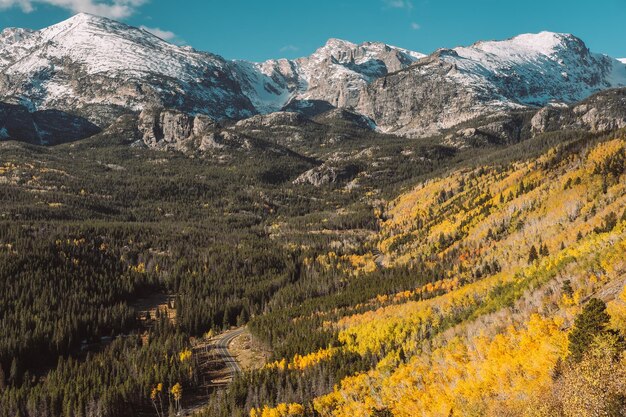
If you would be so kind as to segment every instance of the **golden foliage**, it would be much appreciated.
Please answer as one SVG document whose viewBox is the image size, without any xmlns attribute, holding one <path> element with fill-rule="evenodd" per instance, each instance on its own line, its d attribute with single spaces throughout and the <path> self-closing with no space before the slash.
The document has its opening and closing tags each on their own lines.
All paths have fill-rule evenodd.
<svg viewBox="0 0 626 417">
<path fill-rule="evenodd" d="M 560 330 L 561 322 L 533 314 L 525 328 L 519 329 L 510 326 L 504 333 L 491 338 L 479 336 L 467 343 L 457 337 L 429 354 L 416 355 L 406 364 L 401 365 L 386 378 L 384 372 L 374 371 L 345 379 L 335 392 L 315 400 L 315 409 L 323 416 L 367 416 L 377 407 L 388 407 L 396 417 L 467 415 L 485 415 L 489 410 L 497 407 L 499 402 L 506 401 L 508 406 L 521 409 L 529 399 L 551 386 L 551 371 L 558 360 L 567 353 L 567 334 Z"/>
<path fill-rule="evenodd" d="M 275 406 L 277 407 L 271 408 L 265 405 L 262 409 L 256 408 L 251 409 L 250 413 L 250 417 L 295 417 L 304 415 L 305 410 L 303 406 L 299 404 L 295 403 L 288 404 L 282 403 Z"/>
<path fill-rule="evenodd" d="M 264 365 L 266 369 L 293 370 L 299 370 L 301 371 L 313 366 L 323 361 L 329 360 L 337 350 L 336 348 L 329 348 L 325 349 L 321 349 L 317 351 L 303 356 L 298 354 L 297 353 L 289 363 L 284 358 L 278 361 Z"/>
<path fill-rule="evenodd" d="M 377 354 L 381 359 L 375 369 L 345 378 L 331 393 L 315 399 L 312 404 L 321 417 L 366 417 L 378 410 L 388 410 L 395 416 L 573 416 L 610 415 L 614 397 L 626 396 L 626 359 L 608 355 L 616 341 L 598 340 L 591 355 L 579 365 L 558 366 L 567 354 L 567 329 L 585 299 L 621 281 L 621 295 L 608 304 L 612 327 L 626 336 L 626 288 L 622 288 L 626 267 L 626 222 L 621 220 L 607 228 L 604 220 L 611 213 L 621 216 L 626 210 L 626 181 L 619 167 L 626 153 L 626 140 L 614 139 L 564 157 L 557 148 L 534 160 L 497 167 L 461 171 L 423 183 L 389 203 L 384 213 L 377 213 L 381 230 L 368 245 L 377 251 L 349 255 L 331 252 L 308 262 L 354 275 L 376 269 L 375 253 L 388 268 L 418 261 L 432 267 L 445 265 L 437 282 L 394 294 L 382 294 L 364 303 L 332 312 L 343 318 L 326 324 L 339 330 L 340 348 L 363 355 Z M 280 369 L 303 370 L 333 356 L 334 349 L 323 349 L 317 352 L 268 365 Z M 255 409 L 251 417 L 284 416 L 272 408 Z M 529 266 L 528 255 L 531 245 L 542 249 L 540 259 Z M 566 294 L 560 287 L 566 278 L 572 284 Z M 555 379 L 554 368 L 564 369 L 562 377 Z M 488 316 L 482 323 L 471 321 Z"/>
<path fill-rule="evenodd" d="M 180 352 L 179 354 L 179 358 L 180 362 L 185 362 L 190 360 L 192 356 L 192 351 L 188 349 L 185 350 Z"/>
</svg>

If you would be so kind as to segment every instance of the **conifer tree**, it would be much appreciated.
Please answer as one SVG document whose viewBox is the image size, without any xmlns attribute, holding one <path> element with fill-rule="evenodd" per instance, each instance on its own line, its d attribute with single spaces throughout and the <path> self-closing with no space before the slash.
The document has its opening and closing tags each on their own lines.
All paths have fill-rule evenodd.
<svg viewBox="0 0 626 417">
<path fill-rule="evenodd" d="M 528 260 L 528 263 L 531 264 L 537 260 L 539 256 L 538 255 L 536 247 L 533 244 L 530 249 Z"/>
<path fill-rule="evenodd" d="M 571 357 L 575 362 L 580 362 L 594 340 L 595 336 L 604 332 L 609 321 L 610 317 L 606 311 L 606 304 L 601 300 L 593 298 L 585 306 L 582 311 L 575 320 L 574 327 L 569 336 L 569 349 Z"/>
</svg>

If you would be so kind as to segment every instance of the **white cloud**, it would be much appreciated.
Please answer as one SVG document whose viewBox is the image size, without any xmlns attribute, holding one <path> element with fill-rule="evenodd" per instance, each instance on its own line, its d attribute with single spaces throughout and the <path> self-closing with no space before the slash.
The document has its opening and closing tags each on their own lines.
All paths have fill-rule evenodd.
<svg viewBox="0 0 626 417">
<path fill-rule="evenodd" d="M 18 7 L 27 13 L 34 11 L 36 4 L 45 4 L 55 6 L 69 11 L 75 13 L 83 12 L 105 17 L 116 19 L 125 18 L 133 14 L 138 7 L 146 3 L 149 0 L 0 0 L 0 9 L 5 9 L 13 7 Z"/>
<path fill-rule="evenodd" d="M 146 31 L 151 33 L 156 36 L 164 40 L 169 41 L 174 41 L 177 39 L 177 35 L 173 32 L 165 30 L 163 30 L 159 28 L 153 28 L 141 25 L 140 28 Z"/>
<path fill-rule="evenodd" d="M 5 9 L 13 7 L 19 7 L 26 13 L 30 13 L 33 9 L 31 2 L 28 0 L 0 0 L 0 9 Z"/>
<path fill-rule="evenodd" d="M 413 2 L 410 0 L 384 0 L 385 5 L 390 8 L 401 9 L 412 10 L 414 7 Z"/>
<path fill-rule="evenodd" d="M 289 44 L 291 45 L 282 46 L 284 47 L 280 48 L 280 52 L 295 52 L 299 50 L 300 49 L 296 46 Z"/>
<path fill-rule="evenodd" d="M 420 24 L 416 22 L 412 22 L 411 25 L 411 29 L 415 30 L 419 30 L 421 27 L 421 25 Z"/>
</svg>

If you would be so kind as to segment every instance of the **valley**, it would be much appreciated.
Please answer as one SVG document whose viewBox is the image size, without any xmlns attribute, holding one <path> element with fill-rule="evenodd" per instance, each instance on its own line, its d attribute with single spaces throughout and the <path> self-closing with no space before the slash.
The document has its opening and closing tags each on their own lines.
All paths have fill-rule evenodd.
<svg viewBox="0 0 626 417">
<path fill-rule="evenodd" d="M 309 57 L 259 62 L 231 60 L 164 41 L 141 28 L 80 12 L 70 19 L 38 31 L 5 28 L 0 40 L 0 417 L 111 417 L 192 415 L 200 417 L 626 416 L 626 64 L 590 50 L 579 37 L 546 31 L 440 50 L 428 55 L 378 42 L 353 43 L 333 38 Z"/>
</svg>

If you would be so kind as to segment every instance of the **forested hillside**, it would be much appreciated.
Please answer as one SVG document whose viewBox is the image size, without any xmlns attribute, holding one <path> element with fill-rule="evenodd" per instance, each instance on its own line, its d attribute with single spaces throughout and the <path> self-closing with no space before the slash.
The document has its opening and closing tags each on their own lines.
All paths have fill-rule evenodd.
<svg viewBox="0 0 626 417">
<path fill-rule="evenodd" d="M 612 138 L 576 137 L 550 149 L 537 158 L 461 169 L 441 178 L 430 179 L 375 210 L 381 227 L 356 251 L 332 252 L 304 261 L 309 273 L 319 276 L 342 276 L 338 291 L 252 320 L 252 328 L 275 345 L 291 347 L 276 350 L 276 360 L 232 389 L 251 406 L 250 416 L 428 416 L 623 415 L 626 405 L 624 345 L 626 300 L 625 282 L 626 218 L 625 170 L 626 142 L 621 133 Z M 379 292 L 369 291 L 366 282 L 377 282 Z"/>
<path fill-rule="evenodd" d="M 266 416 L 563 415 L 622 415 L 625 391 L 622 376 L 626 306 L 624 290 L 624 251 L 626 247 L 625 138 L 622 131 L 606 135 L 566 131 L 543 134 L 516 144 L 450 148 L 441 137 L 415 141 L 372 133 L 359 138 L 351 125 L 324 126 L 312 124 L 300 128 L 304 135 L 319 136 L 323 146 L 278 153 L 269 145 L 215 151 L 200 155 L 129 147 L 116 130 L 77 143 L 48 148 L 12 143 L 1 143 L 0 277 L 3 290 L 0 296 L 0 414 L 13 417 L 164 415 L 192 405 L 206 416 Z M 204 334 L 243 325 L 273 352 L 270 361 L 259 370 L 245 371 L 225 388 L 206 390 L 203 364 L 194 347 Z M 342 167 L 357 162 L 356 176 L 316 185 L 295 180 L 306 170 L 323 166 L 322 158 Z M 169 300 L 152 314 L 144 312 L 141 301 L 156 296 Z M 245 134 L 270 142 L 272 134 L 252 129 Z M 335 143 L 323 140 L 336 134 L 349 138 Z"/>
<path fill-rule="evenodd" d="M 304 278 L 304 261 L 325 253 L 329 237 L 310 233 L 311 227 L 326 217 L 325 225 L 339 234 L 352 232 L 358 241 L 378 227 L 368 199 L 362 198 L 362 192 L 380 193 L 376 179 L 363 178 L 364 191 L 346 192 L 339 183 L 319 187 L 291 183 L 302 173 L 320 162 L 293 152 L 276 152 L 273 145 L 221 150 L 199 156 L 129 147 L 128 132 L 117 129 L 74 144 L 47 148 L 8 142 L 0 143 L 0 288 L 0 416 L 130 416 L 155 413 L 154 403 L 166 411 L 176 403 L 171 390 L 180 383 L 183 406 L 197 396 L 205 396 L 197 357 L 186 353 L 194 347 L 192 341 L 210 331 L 217 333 L 232 326 L 241 325 L 282 303 L 284 291 Z M 380 185 L 428 173 L 452 163 L 456 153 L 438 145 L 404 144 L 396 137 L 362 159 L 367 163 L 385 162 L 379 169 L 390 177 Z M 407 156 L 394 167 L 388 159 L 405 147 L 432 159 L 415 166 Z M 357 142 L 347 141 L 344 152 L 359 153 L 381 139 L 374 134 Z M 149 316 L 139 305 L 154 297 L 170 299 Z M 287 224 L 292 232 L 288 241 L 272 238 L 276 224 Z M 294 243 L 306 238 L 308 247 Z M 337 133 L 350 133 L 349 129 L 337 128 Z"/>
</svg>

